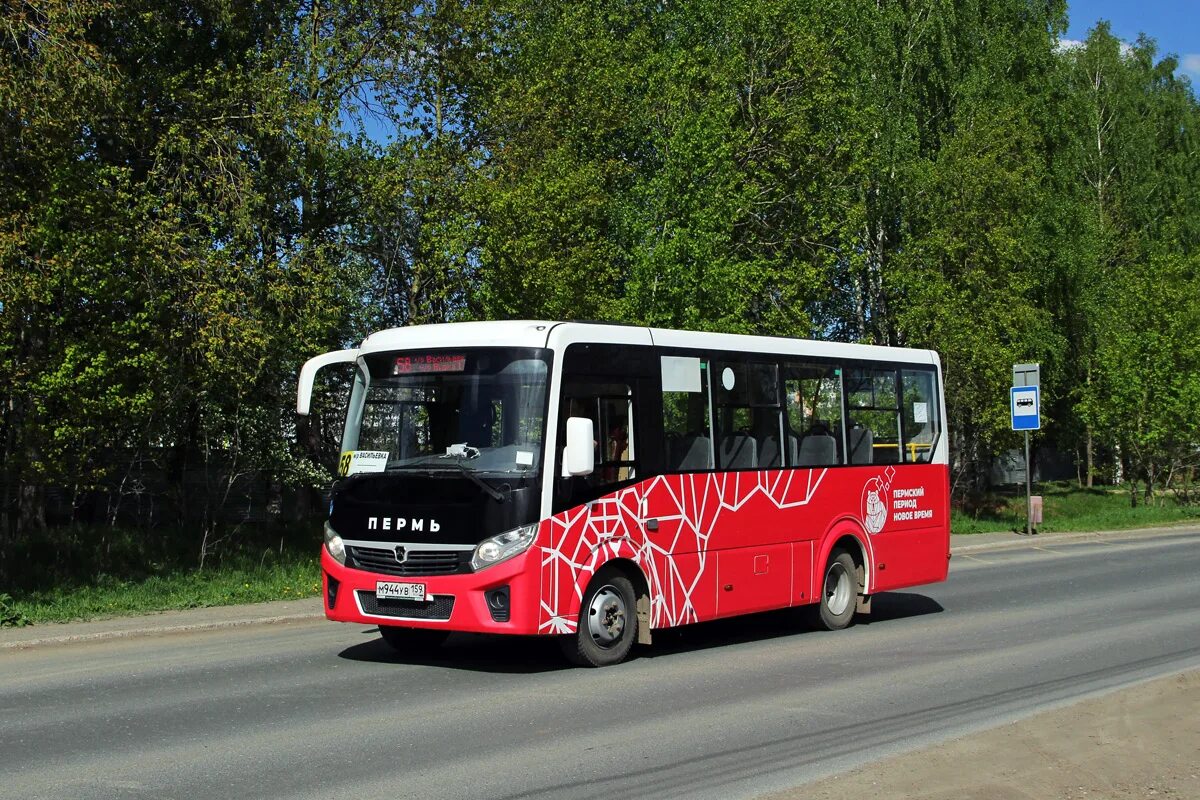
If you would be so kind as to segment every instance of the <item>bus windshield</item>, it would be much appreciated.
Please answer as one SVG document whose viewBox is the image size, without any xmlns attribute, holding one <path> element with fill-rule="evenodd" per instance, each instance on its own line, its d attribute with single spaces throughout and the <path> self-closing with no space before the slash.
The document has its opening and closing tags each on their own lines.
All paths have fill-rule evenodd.
<svg viewBox="0 0 1200 800">
<path fill-rule="evenodd" d="M 535 349 L 473 349 L 449 351 L 393 352 L 365 354 L 353 386 L 342 446 L 342 451 L 364 451 L 387 452 L 386 471 L 411 469 L 535 475 L 539 472 L 545 423 L 549 352 Z"/>
</svg>

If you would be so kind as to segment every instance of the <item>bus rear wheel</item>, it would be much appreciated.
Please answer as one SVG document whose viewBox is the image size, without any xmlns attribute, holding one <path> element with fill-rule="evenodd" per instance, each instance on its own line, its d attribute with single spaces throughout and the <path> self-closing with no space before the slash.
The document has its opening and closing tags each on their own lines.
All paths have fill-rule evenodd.
<svg viewBox="0 0 1200 800">
<path fill-rule="evenodd" d="M 844 629 L 850 625 L 855 615 L 860 588 L 858 580 L 858 571 L 852 556 L 844 549 L 838 548 L 831 551 L 824 574 L 819 605 L 814 619 L 819 627 L 829 631 Z"/>
<path fill-rule="evenodd" d="M 379 625 L 379 632 L 382 639 L 389 647 L 399 653 L 406 654 L 425 652 L 436 648 L 443 644 L 448 637 L 448 632 L 439 630 L 408 628 L 384 625 Z"/>
<path fill-rule="evenodd" d="M 617 664 L 626 658 L 637 636 L 636 600 L 633 585 L 627 577 L 615 569 L 603 569 L 593 577 L 583 597 L 576 633 L 560 637 L 560 646 L 567 659 L 578 666 L 597 667 Z"/>
</svg>

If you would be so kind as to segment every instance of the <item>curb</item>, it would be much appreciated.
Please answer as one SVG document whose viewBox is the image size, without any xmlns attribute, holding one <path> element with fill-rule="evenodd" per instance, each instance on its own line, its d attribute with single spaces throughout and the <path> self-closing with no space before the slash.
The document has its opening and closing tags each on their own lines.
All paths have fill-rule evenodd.
<svg viewBox="0 0 1200 800">
<path fill-rule="evenodd" d="M 244 627 L 294 623 L 323 620 L 323 613 L 295 614 L 205 621 L 162 626 L 148 626 L 124 629 L 71 634 L 51 635 L 40 638 L 0 642 L 0 653 L 81 643 L 156 636 Z"/>
<path fill-rule="evenodd" d="M 1104 531 L 1048 533 L 1029 536 L 1015 533 L 1010 535 L 1014 538 L 976 544 L 962 544 L 951 548 L 951 553 L 981 552 L 995 550 L 1015 549 L 1039 545 L 1123 537 L 1136 538 L 1144 536 L 1150 536 L 1186 533 L 1200 533 L 1194 524 L 1189 523 L 1184 525 Z M 961 537 L 968 538 L 978 535 L 985 536 L 989 534 L 966 534 Z"/>
</svg>

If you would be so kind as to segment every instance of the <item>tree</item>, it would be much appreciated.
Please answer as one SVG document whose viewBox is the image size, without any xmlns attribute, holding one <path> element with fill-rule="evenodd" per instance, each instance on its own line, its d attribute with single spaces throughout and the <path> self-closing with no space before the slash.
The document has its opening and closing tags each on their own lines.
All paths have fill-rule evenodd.
<svg viewBox="0 0 1200 800">
<path fill-rule="evenodd" d="M 1178 316 L 1152 304 L 1170 296 L 1185 296 L 1195 288 L 1188 265 L 1197 249 L 1196 195 L 1200 180 L 1195 164 L 1197 103 L 1188 86 L 1174 77 L 1174 59 L 1156 60 L 1154 43 L 1144 38 L 1128 49 L 1102 24 L 1092 31 L 1084 47 L 1062 53 L 1065 132 L 1060 183 L 1071 223 L 1064 234 L 1056 300 L 1073 348 L 1075 413 L 1085 429 L 1089 486 L 1092 478 L 1095 441 L 1118 459 L 1130 480 L 1144 479 L 1147 497 L 1158 477 L 1172 473 L 1167 464 L 1177 463 L 1196 442 L 1176 415 L 1178 398 L 1191 395 L 1186 376 L 1194 373 Z"/>
</svg>

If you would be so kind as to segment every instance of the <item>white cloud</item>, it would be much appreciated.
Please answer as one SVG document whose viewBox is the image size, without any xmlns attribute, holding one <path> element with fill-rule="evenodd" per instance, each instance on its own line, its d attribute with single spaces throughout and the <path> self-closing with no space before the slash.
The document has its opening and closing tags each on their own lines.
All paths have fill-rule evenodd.
<svg viewBox="0 0 1200 800">
<path fill-rule="evenodd" d="M 1056 52 L 1061 53 L 1084 48 L 1086 45 L 1086 41 L 1064 38 L 1060 38 L 1055 48 Z M 1124 41 L 1119 41 L 1119 51 L 1122 56 L 1127 57 L 1131 56 L 1134 51 L 1132 45 Z"/>
<path fill-rule="evenodd" d="M 1193 53 L 1189 54 L 1182 54 L 1179 58 L 1179 63 L 1176 73 L 1177 77 L 1190 79 L 1194 92 L 1200 95 L 1200 53 Z"/>
</svg>

